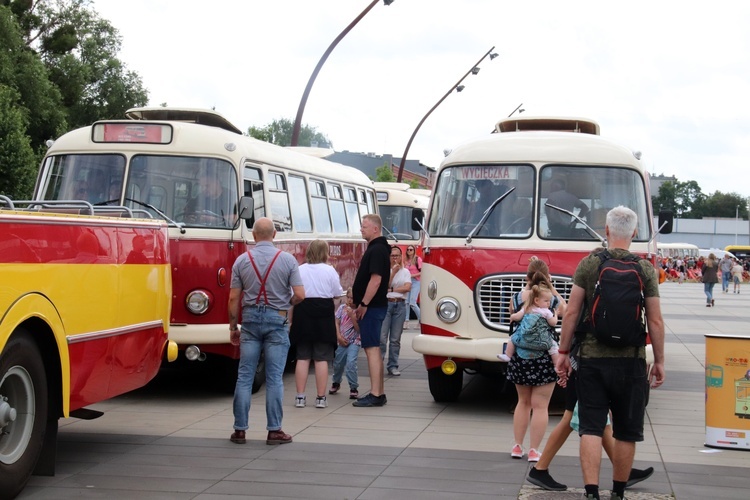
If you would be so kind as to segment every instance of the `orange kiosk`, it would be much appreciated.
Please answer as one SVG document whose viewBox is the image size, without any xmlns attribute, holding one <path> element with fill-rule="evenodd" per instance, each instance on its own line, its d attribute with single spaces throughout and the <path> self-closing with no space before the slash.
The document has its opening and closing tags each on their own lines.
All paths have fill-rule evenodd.
<svg viewBox="0 0 750 500">
<path fill-rule="evenodd" d="M 706 446 L 724 448 L 750 450 L 750 338 L 730 335 L 706 335 L 706 361 L 705 365 L 706 383 L 706 405 L 705 409 L 706 429 Z"/>
</svg>

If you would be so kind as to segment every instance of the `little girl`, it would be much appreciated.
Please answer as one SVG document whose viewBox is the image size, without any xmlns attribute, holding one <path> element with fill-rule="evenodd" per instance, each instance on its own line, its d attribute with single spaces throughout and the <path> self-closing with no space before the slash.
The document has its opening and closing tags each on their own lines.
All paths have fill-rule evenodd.
<svg viewBox="0 0 750 500">
<path fill-rule="evenodd" d="M 553 294 L 551 290 L 542 284 L 533 286 L 524 306 L 510 316 L 511 322 L 520 322 L 507 345 L 505 354 L 497 354 L 498 359 L 508 362 L 517 349 L 520 358 L 527 359 L 534 359 L 542 356 L 545 350 L 549 353 L 553 363 L 557 360 L 559 346 L 552 336 L 550 328 L 555 326 L 557 322 L 557 317 L 551 309 L 551 305 Z"/>
<path fill-rule="evenodd" d="M 338 346 L 336 350 L 333 365 L 333 372 L 332 385 L 328 394 L 335 394 L 339 391 L 342 379 L 345 372 L 350 389 L 350 399 L 356 399 L 358 395 L 358 373 L 357 360 L 361 344 L 359 332 L 359 326 L 353 308 L 353 295 L 350 287 L 346 293 L 346 301 L 338 309 L 335 314 Z"/>
</svg>

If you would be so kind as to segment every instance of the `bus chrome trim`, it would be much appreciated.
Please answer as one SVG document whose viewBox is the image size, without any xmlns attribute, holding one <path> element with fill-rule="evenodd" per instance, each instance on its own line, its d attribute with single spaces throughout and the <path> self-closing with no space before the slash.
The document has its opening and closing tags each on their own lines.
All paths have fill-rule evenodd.
<svg viewBox="0 0 750 500">
<path fill-rule="evenodd" d="M 485 277 L 477 282 L 476 295 L 477 311 L 481 322 L 489 328 L 507 333 L 510 333 L 510 305 L 513 296 L 524 289 L 526 285 L 526 274 L 506 274 L 504 275 L 493 275 Z M 569 298 L 573 283 L 570 277 L 552 276 L 552 284 L 566 302 Z M 559 317 L 556 328 L 559 332 L 562 323 Z"/>
<path fill-rule="evenodd" d="M 162 328 L 164 323 L 160 320 L 156 320 L 147 322 L 110 329 L 94 332 L 66 336 L 66 340 L 69 345 L 82 342 L 97 340 L 114 337 L 147 330 L 155 328 Z"/>
</svg>

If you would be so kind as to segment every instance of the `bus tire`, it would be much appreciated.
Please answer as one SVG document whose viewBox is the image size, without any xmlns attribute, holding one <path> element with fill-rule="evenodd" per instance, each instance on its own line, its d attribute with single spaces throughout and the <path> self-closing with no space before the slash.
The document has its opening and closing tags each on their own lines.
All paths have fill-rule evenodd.
<svg viewBox="0 0 750 500">
<path fill-rule="evenodd" d="M 36 465 L 41 452 L 45 434 L 48 409 L 46 374 L 39 349 L 28 333 L 22 330 L 12 336 L 0 355 L 0 490 L 2 498 L 13 498 L 19 494 L 26 484 Z"/>
<path fill-rule="evenodd" d="M 452 375 L 447 375 L 443 373 L 440 367 L 436 367 L 428 370 L 428 378 L 429 388 L 434 400 L 439 403 L 448 402 L 453 402 L 457 400 L 463 387 L 463 373 L 460 369 Z"/>
</svg>

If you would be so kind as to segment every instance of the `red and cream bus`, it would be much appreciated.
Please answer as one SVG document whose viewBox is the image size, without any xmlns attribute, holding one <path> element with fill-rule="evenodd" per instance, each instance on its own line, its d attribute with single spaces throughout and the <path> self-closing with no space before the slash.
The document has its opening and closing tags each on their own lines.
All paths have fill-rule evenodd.
<svg viewBox="0 0 750 500">
<path fill-rule="evenodd" d="M 549 265 L 554 285 L 564 298 L 569 296 L 574 271 L 581 258 L 602 244 L 606 212 L 617 205 L 629 206 L 638 214 L 638 229 L 631 250 L 652 260 L 656 254 L 648 178 L 637 153 L 600 136 L 598 124 L 588 119 L 539 118 L 524 117 L 503 120 L 496 125 L 496 131 L 488 137 L 456 147 L 445 159 L 438 170 L 429 209 L 423 247 L 421 302 L 421 333 L 413 340 L 413 349 L 424 356 L 431 393 L 436 401 L 451 401 L 458 397 L 463 386 L 462 374 L 464 369 L 482 373 L 504 372 L 505 364 L 496 359 L 508 340 L 510 297 L 524 287 L 526 270 L 531 256 L 542 259 Z"/>
<path fill-rule="evenodd" d="M 359 232 L 362 215 L 378 210 L 371 180 L 359 170 L 250 138 L 216 112 L 205 110 L 162 108 L 133 108 L 125 114 L 129 119 L 101 121 L 61 136 L 50 148 L 42 164 L 37 183 L 35 200 L 53 200 L 67 198 L 83 199 L 96 206 L 123 205 L 143 215 L 168 221 L 173 289 L 173 304 L 170 321 L 170 335 L 188 359 L 206 359 L 206 354 L 236 360 L 240 351 L 229 343 L 227 327 L 227 305 L 232 263 L 252 242 L 251 227 L 257 217 L 272 217 L 277 231 L 277 247 L 291 253 L 302 263 L 308 243 L 317 238 L 328 240 L 332 263 L 341 277 L 343 288 L 351 285 L 366 245 Z M 253 214 L 238 216 L 238 209 L 246 198 L 252 198 Z M 235 363 L 230 363 L 226 381 L 233 385 Z M 255 388 L 263 382 L 264 372 L 260 366 Z"/>
<path fill-rule="evenodd" d="M 413 245 L 419 247 L 422 234 L 421 229 L 413 230 L 412 212 L 415 207 L 426 211 L 429 201 L 429 190 L 410 188 L 409 184 L 392 182 L 374 182 L 378 204 L 379 213 L 383 221 L 383 233 L 386 238 L 402 247 Z M 421 219 L 420 224 L 425 223 Z"/>
<path fill-rule="evenodd" d="M 0 196 L 0 404 L 0 498 L 14 498 L 24 486 L 33 472 L 40 475 L 54 475 L 58 419 L 70 417 L 89 419 L 100 416 L 101 412 L 84 407 L 144 386 L 157 374 L 166 352 L 170 361 L 177 357 L 176 345 L 167 346 L 171 290 L 168 234 L 166 224 L 160 220 L 134 219 L 128 209 L 112 207 L 99 211 L 84 202 L 44 204 L 14 201 Z M 113 215 L 102 218 L 97 213 Z"/>
</svg>

